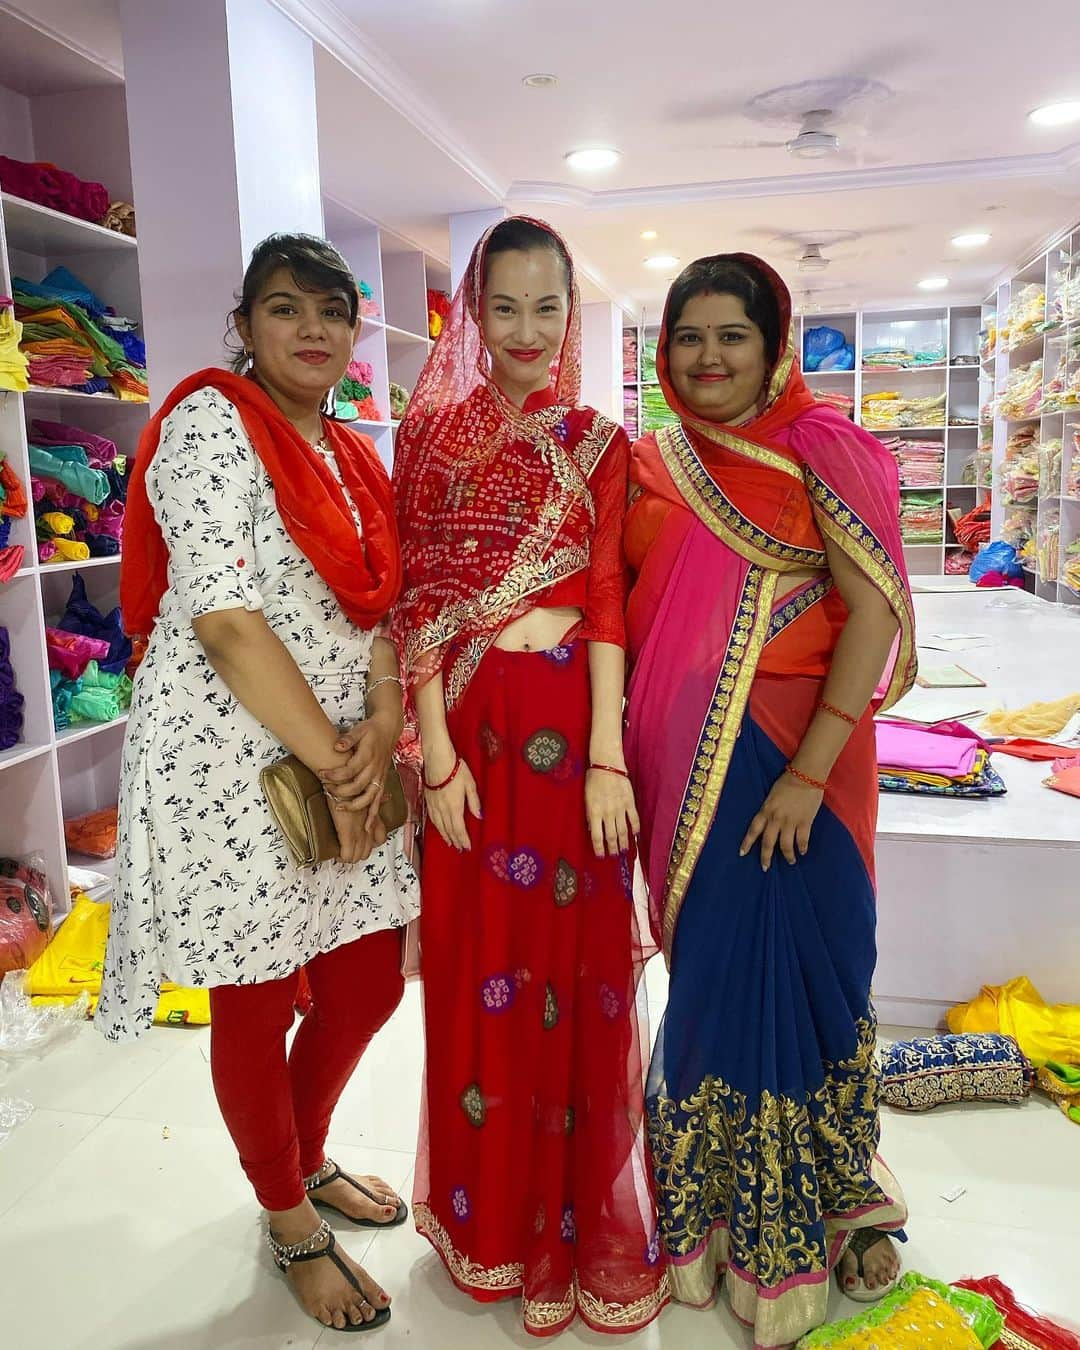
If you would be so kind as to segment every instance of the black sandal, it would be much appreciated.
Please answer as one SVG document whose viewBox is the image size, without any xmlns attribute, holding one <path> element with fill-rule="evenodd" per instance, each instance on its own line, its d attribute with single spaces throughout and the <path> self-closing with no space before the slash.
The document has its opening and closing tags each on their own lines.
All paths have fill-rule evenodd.
<svg viewBox="0 0 1080 1350">
<path fill-rule="evenodd" d="M 838 1261 L 836 1269 L 837 1283 L 845 1296 L 855 1302 L 866 1304 L 879 1302 L 896 1288 L 900 1279 L 901 1271 L 888 1283 L 878 1288 L 871 1289 L 865 1283 L 863 1256 L 881 1240 L 890 1240 L 891 1234 L 872 1228 L 862 1228 L 853 1231 L 843 1255 L 850 1253 L 855 1257 L 857 1265 L 855 1286 L 848 1288 L 844 1282 Z"/>
<path fill-rule="evenodd" d="M 338 1215 L 360 1228 L 379 1229 L 390 1229 L 405 1223 L 409 1213 L 407 1205 L 402 1200 L 394 1217 L 385 1221 L 353 1217 L 329 1202 L 318 1198 L 313 1192 L 339 1179 L 344 1181 L 377 1205 L 381 1204 L 377 1196 L 366 1187 L 347 1174 L 332 1160 L 327 1159 L 323 1166 L 331 1169 L 327 1175 L 322 1175 L 322 1170 L 303 1180 L 305 1190 L 314 1205 Z"/>
<path fill-rule="evenodd" d="M 336 1250 L 337 1243 L 327 1221 L 323 1220 L 317 1230 L 306 1239 L 291 1245 L 282 1244 L 276 1239 L 268 1225 L 266 1232 L 266 1239 L 276 1265 L 285 1274 L 293 1262 L 305 1262 L 327 1258 L 333 1263 L 366 1305 L 372 1308 L 375 1315 L 370 1321 L 364 1321 L 357 1324 L 349 1323 L 343 1328 L 337 1328 L 331 1324 L 327 1329 L 353 1333 L 370 1331 L 383 1327 L 391 1318 L 391 1308 L 376 1308 L 370 1301 L 354 1275 L 338 1254 Z"/>
</svg>

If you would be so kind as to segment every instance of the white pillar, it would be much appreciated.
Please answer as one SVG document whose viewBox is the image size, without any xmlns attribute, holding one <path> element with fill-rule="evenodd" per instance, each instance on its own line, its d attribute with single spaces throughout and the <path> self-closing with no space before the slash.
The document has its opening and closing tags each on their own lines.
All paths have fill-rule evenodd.
<svg viewBox="0 0 1080 1350">
<path fill-rule="evenodd" d="M 451 287 L 455 292 L 464 276 L 475 245 L 491 226 L 506 218 L 509 213 L 503 208 L 492 208 L 477 211 L 454 214 L 449 217 Z"/>
<path fill-rule="evenodd" d="M 323 233 L 313 41 L 267 0 L 120 0 L 134 195 L 136 204 L 144 323 L 153 400 L 158 403 L 177 381 L 203 366 L 225 364 L 222 335 L 253 246 L 275 230 Z"/>
<path fill-rule="evenodd" d="M 609 302 L 592 302 L 582 305 L 582 403 L 595 408 L 621 425 L 623 421 L 622 348 L 623 314 L 617 306 Z"/>
</svg>

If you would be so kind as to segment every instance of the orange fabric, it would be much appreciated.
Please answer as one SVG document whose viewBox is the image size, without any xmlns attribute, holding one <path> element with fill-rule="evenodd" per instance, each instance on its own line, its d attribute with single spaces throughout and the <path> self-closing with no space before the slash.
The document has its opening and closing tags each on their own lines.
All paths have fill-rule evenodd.
<svg viewBox="0 0 1080 1350">
<path fill-rule="evenodd" d="M 28 500 L 24 487 L 8 461 L 0 459 L 0 482 L 3 486 L 5 494 L 0 511 L 0 515 L 12 517 L 25 517 L 28 507 Z"/>
<path fill-rule="evenodd" d="M 237 409 L 251 442 L 273 483 L 278 510 L 286 530 L 336 596 L 345 615 L 359 627 L 370 630 L 385 618 L 401 587 L 401 558 L 389 478 L 369 438 L 328 419 L 322 424 L 345 485 L 361 517 L 363 529 L 359 537 L 344 491 L 326 464 L 255 381 L 212 367 L 189 377 L 172 391 L 141 436 L 128 492 L 123 540 L 121 595 L 125 632 L 149 634 L 155 621 L 160 600 L 167 587 L 168 550 L 146 492 L 146 473 L 158 447 L 163 420 L 189 395 L 208 385 L 220 391 Z"/>
</svg>

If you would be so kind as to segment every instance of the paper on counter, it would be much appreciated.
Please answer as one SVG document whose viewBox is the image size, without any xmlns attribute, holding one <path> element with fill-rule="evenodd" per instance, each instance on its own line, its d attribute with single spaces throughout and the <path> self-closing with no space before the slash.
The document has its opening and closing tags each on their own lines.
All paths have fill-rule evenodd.
<svg viewBox="0 0 1080 1350">
<path fill-rule="evenodd" d="M 962 651 L 990 645 L 990 638 L 984 634 L 944 633 L 933 633 L 924 637 L 918 636 L 916 642 L 917 647 L 938 651 Z"/>
<path fill-rule="evenodd" d="M 968 721 L 972 718 L 983 716 L 989 709 L 990 703 L 984 691 L 925 689 L 915 687 L 883 715 L 885 720 L 905 720 L 928 725 L 943 721 L 954 720 Z"/>
</svg>

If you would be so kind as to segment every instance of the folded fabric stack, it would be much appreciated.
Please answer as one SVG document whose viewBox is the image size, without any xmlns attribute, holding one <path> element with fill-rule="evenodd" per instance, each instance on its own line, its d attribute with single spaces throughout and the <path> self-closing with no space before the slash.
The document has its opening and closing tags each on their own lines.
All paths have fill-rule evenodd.
<svg viewBox="0 0 1080 1350">
<path fill-rule="evenodd" d="M 638 378 L 638 340 L 636 331 L 632 329 L 624 329 L 622 337 L 623 367 L 623 383 L 635 383 Z"/>
<path fill-rule="evenodd" d="M 12 280 L 17 318 L 23 323 L 21 349 L 28 359 L 30 382 L 36 386 L 69 388 L 91 393 L 110 391 L 123 401 L 148 402 L 145 348 L 137 333 L 136 321 L 116 315 L 74 275 L 62 267 L 53 270 L 39 285 L 18 277 Z"/>
<path fill-rule="evenodd" d="M 393 420 L 400 420 L 404 417 L 411 396 L 409 390 L 402 385 L 393 381 L 389 381 L 389 390 L 390 413 Z"/>
<path fill-rule="evenodd" d="M 987 361 L 996 353 L 998 341 L 997 314 L 991 311 L 985 318 L 984 325 L 979 334 L 980 344 L 979 353 L 981 361 Z"/>
<path fill-rule="evenodd" d="M 0 752 L 9 749 L 18 742 L 22 733 L 24 699 L 17 689 L 11 655 L 10 634 L 6 627 L 0 626 Z"/>
<path fill-rule="evenodd" d="M 0 184 L 5 192 L 31 202 L 95 224 L 103 223 L 110 209 L 110 196 L 103 184 L 84 180 L 49 163 L 41 162 L 25 162 L 0 155 Z"/>
<path fill-rule="evenodd" d="M 1037 525 L 1035 557 L 1039 580 L 1045 583 L 1057 583 L 1059 572 L 1060 512 L 1056 505 L 1047 510 Z"/>
<path fill-rule="evenodd" d="M 28 510 L 28 498 L 22 484 L 6 457 L 6 452 L 0 447 L 0 582 L 8 582 L 23 565 L 26 550 L 22 544 L 9 544 L 12 520 L 25 517 Z"/>
<path fill-rule="evenodd" d="M 24 393 L 29 387 L 28 360 L 19 347 L 22 336 L 22 326 L 15 317 L 13 300 L 10 296 L 0 295 L 0 389 Z"/>
<path fill-rule="evenodd" d="M 1070 458 L 1065 480 L 1065 495 L 1070 498 L 1080 500 L 1080 427 L 1073 428 L 1073 444 L 1070 451 Z"/>
<path fill-rule="evenodd" d="M 974 555 L 970 552 L 958 550 L 951 550 L 945 554 L 944 569 L 945 575 L 968 575 L 974 560 Z"/>
<path fill-rule="evenodd" d="M 1040 411 L 1043 415 L 1070 411 L 1080 404 L 1080 330 L 1073 330 L 1057 343 L 1061 348 L 1054 376 L 1045 383 Z"/>
<path fill-rule="evenodd" d="M 678 416 L 668 407 L 659 384 L 642 385 L 641 400 L 641 419 L 643 432 L 678 423 Z"/>
<path fill-rule="evenodd" d="M 998 1344 L 1006 1320 L 990 1297 L 937 1282 L 914 1271 L 902 1276 L 897 1288 L 869 1309 L 849 1319 L 821 1327 L 798 1340 L 797 1350 L 986 1350 Z"/>
<path fill-rule="evenodd" d="M 337 404 L 337 415 L 344 420 L 361 420 L 379 422 L 383 420 L 381 413 L 373 398 L 371 386 L 374 376 L 373 368 L 370 363 L 352 359 L 338 387 Z"/>
<path fill-rule="evenodd" d="M 855 399 L 850 395 L 836 390 L 815 388 L 810 390 L 817 401 L 832 407 L 850 419 L 854 419 Z"/>
<path fill-rule="evenodd" d="M 123 632 L 119 607 L 104 615 L 88 600 L 82 576 L 75 574 L 67 608 L 58 625 L 46 629 L 46 643 L 52 691 L 54 722 L 57 731 L 82 722 L 105 722 L 115 720 L 131 705 L 132 681 L 127 669 L 133 653 L 131 641 Z"/>
<path fill-rule="evenodd" d="M 110 557 L 119 554 L 129 475 L 129 462 L 112 441 L 68 424 L 37 420 L 31 424 L 29 451 L 39 556 L 41 562 L 83 561 L 91 557 Z"/>
<path fill-rule="evenodd" d="M 640 412 L 638 390 L 636 386 L 626 386 L 624 390 L 623 400 L 624 426 L 627 435 L 632 441 L 636 439 L 640 433 Z"/>
<path fill-rule="evenodd" d="M 433 340 L 437 340 L 441 333 L 450 309 L 451 299 L 449 295 L 443 291 L 429 288 L 427 292 L 428 326 L 428 336 Z"/>
<path fill-rule="evenodd" d="M 1061 580 L 1074 594 L 1080 595 L 1080 536 L 1070 542 L 1066 548 Z"/>
<path fill-rule="evenodd" d="M 1008 420 L 1015 421 L 1038 415 L 1043 395 L 1043 361 L 1039 359 L 1011 371 L 999 400 L 998 409 L 1000 416 Z"/>
<path fill-rule="evenodd" d="M 931 441 L 912 441 L 897 437 L 887 437 L 882 440 L 882 445 L 893 454 L 897 462 L 901 487 L 931 488 L 942 486 L 944 481 L 944 465 L 945 447 L 943 442 Z"/>
<path fill-rule="evenodd" d="M 641 353 L 641 379 L 642 383 L 656 384 L 657 380 L 656 367 L 657 338 L 653 337 L 645 340 Z"/>
<path fill-rule="evenodd" d="M 905 544 L 939 544 L 943 542 L 944 531 L 942 511 L 943 500 L 940 492 L 911 492 L 902 494 L 899 516 L 902 539 Z"/>
<path fill-rule="evenodd" d="M 985 742 L 960 723 L 944 723 L 932 728 L 900 721 L 878 721 L 876 727 L 880 791 L 945 797 L 982 798 L 1001 796 L 1006 792 L 1005 783 L 990 765 L 990 751 Z"/>
<path fill-rule="evenodd" d="M 1010 350 L 1014 350 L 1044 331 L 1046 311 L 1046 288 L 1039 284 L 1030 284 L 1021 288 L 1011 301 L 1003 337 Z"/>
<path fill-rule="evenodd" d="M 991 540 L 991 500 L 988 495 L 984 501 L 965 514 L 960 514 L 959 510 L 950 508 L 948 513 L 957 541 L 970 553 L 975 553 L 981 545 Z"/>
<path fill-rule="evenodd" d="M 1019 429 L 1011 435 L 1006 445 L 1002 466 L 1002 497 L 1005 505 L 1023 505 L 1036 500 L 1038 494 L 1039 478 L 1039 452 L 1038 429 L 1033 424 Z"/>
<path fill-rule="evenodd" d="M 863 365 L 865 370 L 890 371 L 944 365 L 946 361 L 946 352 L 944 346 L 937 344 L 930 344 L 914 352 L 901 343 L 891 345 L 881 344 L 864 352 Z"/>
<path fill-rule="evenodd" d="M 381 318 L 381 306 L 373 299 L 373 292 L 369 284 L 362 280 L 358 282 L 359 299 L 359 314 L 364 317 Z"/>
<path fill-rule="evenodd" d="M 909 398 L 896 391 L 882 391 L 864 396 L 862 403 L 862 425 L 871 430 L 884 430 L 920 427 L 938 427 L 945 425 L 945 393 L 936 396 L 919 398 Z"/>
</svg>

